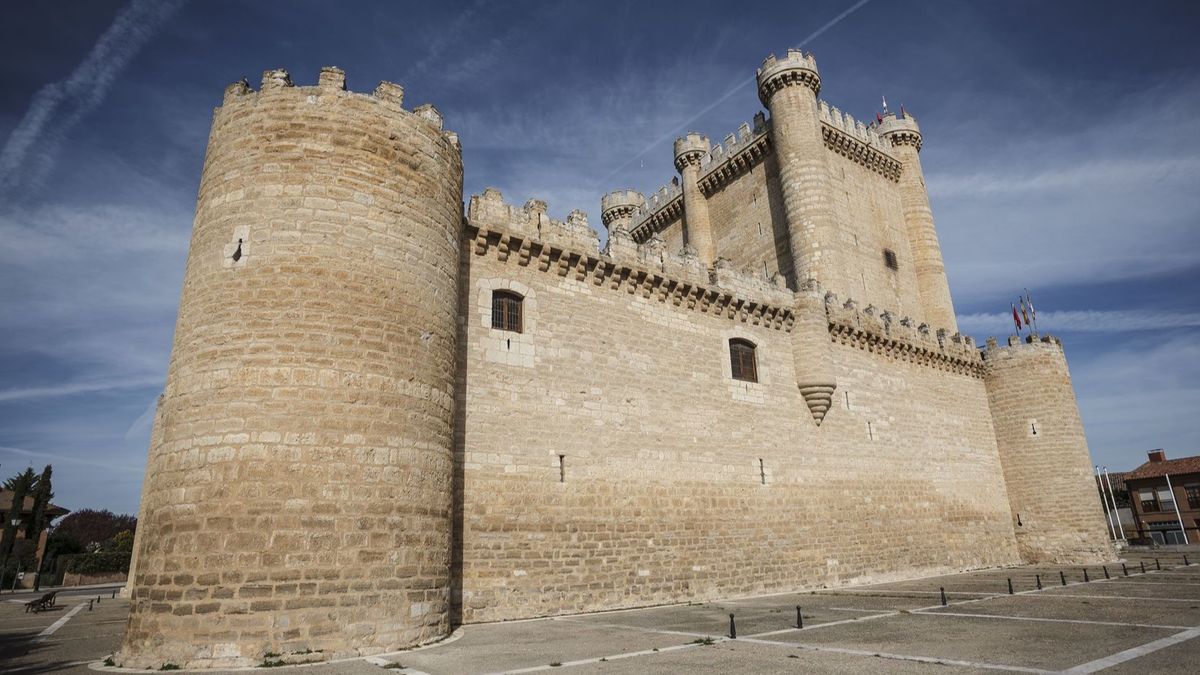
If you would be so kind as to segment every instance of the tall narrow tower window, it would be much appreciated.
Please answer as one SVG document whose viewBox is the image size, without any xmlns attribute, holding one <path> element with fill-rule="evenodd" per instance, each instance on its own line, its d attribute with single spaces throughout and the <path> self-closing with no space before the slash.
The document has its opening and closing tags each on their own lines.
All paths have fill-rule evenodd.
<svg viewBox="0 0 1200 675">
<path fill-rule="evenodd" d="M 501 290 L 495 290 L 492 297 L 492 328 L 519 333 L 522 333 L 522 311 L 523 297 L 515 292 Z"/>
<path fill-rule="evenodd" d="M 890 249 L 883 249 L 883 257 L 885 266 L 892 270 L 898 270 L 898 262 L 897 257 L 894 251 Z"/>
<path fill-rule="evenodd" d="M 735 338 L 729 341 L 729 346 L 731 362 L 731 372 L 733 379 L 751 382 L 758 382 L 756 364 L 755 345 L 748 340 Z"/>
</svg>

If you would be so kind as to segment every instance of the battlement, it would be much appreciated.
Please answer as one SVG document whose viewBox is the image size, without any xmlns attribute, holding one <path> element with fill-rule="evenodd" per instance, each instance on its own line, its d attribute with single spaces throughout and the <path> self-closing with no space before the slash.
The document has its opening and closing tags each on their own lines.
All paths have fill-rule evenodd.
<svg viewBox="0 0 1200 675">
<path fill-rule="evenodd" d="M 682 212 L 682 187 L 676 180 L 662 186 L 648 197 L 644 204 L 634 215 L 630 230 L 637 239 L 645 240 L 664 225 L 681 216 Z"/>
<path fill-rule="evenodd" d="M 677 171 L 682 171 L 684 166 L 692 164 L 699 165 L 709 153 L 711 143 L 707 137 L 697 132 L 688 132 L 684 137 L 678 138 L 674 141 L 674 160 Z"/>
<path fill-rule="evenodd" d="M 984 348 L 980 349 L 982 358 L 986 361 L 992 361 L 1003 358 L 1013 357 L 1021 352 L 1036 349 L 1053 350 L 1061 353 L 1063 349 L 1061 338 L 1050 334 L 1042 334 L 1032 333 L 1024 338 L 1014 335 L 1008 336 L 1006 344 L 1001 345 L 996 337 L 988 337 Z"/>
<path fill-rule="evenodd" d="M 889 111 L 876 127 L 879 136 L 888 142 L 889 147 L 907 144 L 912 145 L 919 151 L 922 143 L 922 136 L 916 119 L 905 111 L 901 111 L 900 115 Z"/>
<path fill-rule="evenodd" d="M 731 317 L 740 316 L 742 321 L 767 322 L 782 330 L 790 328 L 793 295 L 780 274 L 770 279 L 759 273 L 736 270 L 728 260 L 719 259 L 711 272 L 692 249 L 670 252 L 661 237 L 653 236 L 639 245 L 621 231 L 613 231 L 604 252 L 599 249 L 596 235 L 586 225 L 582 212 L 573 211 L 566 224 L 546 217 L 544 201 L 532 200 L 522 207 L 506 204 L 498 190 L 489 187 L 482 195 L 471 196 L 466 224 L 477 230 L 474 236 L 474 253 L 480 256 L 493 249 L 503 262 L 515 254 L 519 265 L 535 265 L 540 269 L 615 289 L 622 288 L 630 293 L 641 292 L 648 298 L 657 292 L 659 299 L 702 311 L 728 312 Z M 582 233 L 580 227 L 589 230 L 590 236 Z"/>
<path fill-rule="evenodd" d="M 789 49 L 784 57 L 780 58 L 771 53 L 756 72 L 756 78 L 760 100 L 765 106 L 771 95 L 782 88 L 794 84 L 800 84 L 811 88 L 815 93 L 819 94 L 821 82 L 815 59 L 811 53 L 806 53 L 798 49 Z"/>
<path fill-rule="evenodd" d="M 601 197 L 601 219 L 606 228 L 611 229 L 613 224 L 619 221 L 626 224 L 644 209 L 646 200 L 642 193 L 631 189 L 613 191 Z"/>
<path fill-rule="evenodd" d="M 818 100 L 818 110 L 821 121 L 859 141 L 878 150 L 886 152 L 887 147 L 876 128 L 853 118 L 850 114 L 842 112 L 836 107 L 824 100 Z"/>
<path fill-rule="evenodd" d="M 982 376 L 982 357 L 972 338 L 956 332 L 952 334 L 946 329 L 933 328 L 924 323 L 918 324 L 909 317 L 898 317 L 890 310 L 881 310 L 871 305 L 860 309 L 858 303 L 852 299 L 842 302 L 835 293 L 830 292 L 825 295 L 825 304 L 832 339 L 843 344 L 854 344 L 867 351 L 886 353 L 896 358 L 977 376 Z"/>
<path fill-rule="evenodd" d="M 227 86 L 225 90 L 222 105 L 227 106 L 243 101 L 257 100 L 257 96 L 275 96 L 283 94 L 310 96 L 349 96 L 375 101 L 391 110 L 415 116 L 426 121 L 442 132 L 443 136 L 456 148 L 460 147 L 457 133 L 443 130 L 443 116 L 432 104 L 424 104 L 409 111 L 403 109 L 404 90 L 401 85 L 382 80 L 371 94 L 366 94 L 348 91 L 346 85 L 346 76 L 343 70 L 332 65 L 321 68 L 316 86 L 296 86 L 287 70 L 280 68 L 264 70 L 259 91 L 253 90 L 247 80 L 243 79 Z"/>
<path fill-rule="evenodd" d="M 521 207 L 506 203 L 500 191 L 494 188 L 487 188 L 482 195 L 474 195 L 470 198 L 467 216 L 468 223 L 475 227 L 486 230 L 502 230 L 525 237 L 553 243 L 562 247 L 590 254 L 599 254 L 599 239 L 595 231 L 589 226 L 586 214 L 580 210 L 571 210 L 566 221 L 555 220 L 548 215 L 546 202 L 536 199 L 530 199 Z"/>
<path fill-rule="evenodd" d="M 898 182 L 902 169 L 902 164 L 890 154 L 891 143 L 884 139 L 875 127 L 865 124 L 821 99 L 818 103 L 818 115 L 822 125 L 821 129 L 824 142 L 829 149 L 867 167 L 894 182 Z"/>
</svg>

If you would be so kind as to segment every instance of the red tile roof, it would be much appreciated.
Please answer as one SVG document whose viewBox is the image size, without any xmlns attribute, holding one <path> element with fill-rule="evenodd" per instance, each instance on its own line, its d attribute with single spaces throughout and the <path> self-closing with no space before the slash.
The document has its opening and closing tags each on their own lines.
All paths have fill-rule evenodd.
<svg viewBox="0 0 1200 675">
<path fill-rule="evenodd" d="M 1155 462 L 1147 461 L 1132 471 L 1125 474 L 1124 481 L 1161 477 L 1167 474 L 1174 476 L 1188 474 L 1200 474 L 1200 456 L 1194 456 Z"/>
</svg>

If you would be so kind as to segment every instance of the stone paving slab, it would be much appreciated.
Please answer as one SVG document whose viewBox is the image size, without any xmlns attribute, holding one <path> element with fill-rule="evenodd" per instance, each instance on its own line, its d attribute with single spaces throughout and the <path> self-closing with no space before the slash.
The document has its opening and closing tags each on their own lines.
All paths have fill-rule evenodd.
<svg viewBox="0 0 1200 675">
<path fill-rule="evenodd" d="M 1045 623 L 942 616 L 935 614 L 902 614 L 892 617 L 843 625 L 834 630 L 798 631 L 772 636 L 770 640 L 812 645 L 844 647 L 866 651 L 914 655 L 1051 670 L 1061 670 L 1115 652 L 1141 645 L 1177 632 L 1173 630 L 1076 624 L 1060 624 L 1057 628 Z"/>
<path fill-rule="evenodd" d="M 1006 596 L 968 605 L 960 605 L 928 610 L 935 613 L 969 613 L 1066 620 L 1079 620 L 1157 625 L 1190 626 L 1200 625 L 1200 603 L 1194 606 L 1184 604 L 1167 608 L 1157 601 L 1100 601 L 1092 599 L 1073 597 L 1058 597 L 1044 593 L 1035 596 L 1023 595 Z"/>
</svg>

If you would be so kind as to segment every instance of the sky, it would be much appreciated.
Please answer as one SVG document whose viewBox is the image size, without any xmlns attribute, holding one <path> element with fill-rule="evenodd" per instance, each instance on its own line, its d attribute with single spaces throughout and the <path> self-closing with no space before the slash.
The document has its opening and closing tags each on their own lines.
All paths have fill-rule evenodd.
<svg viewBox="0 0 1200 675">
<path fill-rule="evenodd" d="M 909 2 L 847 0 L 735 3 L 514 1 L 457 3 L 185 0 L 9 3 L 0 22 L 0 357 L 0 476 L 52 463 L 58 504 L 70 508 L 137 509 L 155 400 L 164 383 L 208 127 L 226 85 L 244 76 L 256 85 L 264 69 L 284 66 L 298 84 L 313 85 L 321 65 L 345 68 L 349 89 L 367 92 L 385 78 L 406 87 L 406 108 L 432 101 L 463 142 L 466 196 L 496 186 L 511 203 L 542 197 L 558 219 L 580 207 L 600 230 L 599 196 L 617 187 L 653 191 L 673 177 L 671 140 L 690 129 L 721 139 L 759 111 L 753 72 L 767 54 L 801 46 L 815 54 L 823 81 L 822 98 L 860 119 L 871 120 L 883 95 L 918 116 L 925 139 L 921 157 L 961 328 L 978 339 L 1010 333 L 1009 304 L 1028 287 L 1037 305 L 1040 329 L 1063 337 L 1093 459 L 1113 471 L 1134 468 L 1159 446 L 1171 457 L 1200 454 L 1200 314 L 1200 136 L 1190 120 L 1200 109 L 1200 5 L 1192 2 Z"/>
</svg>

